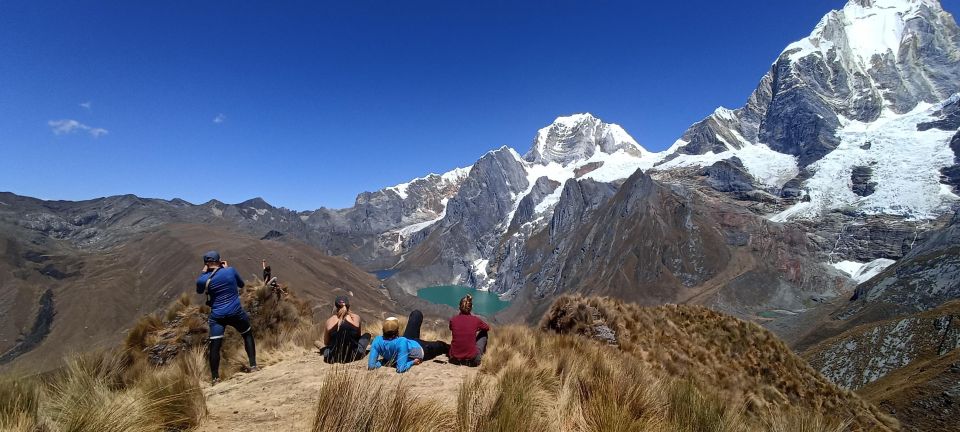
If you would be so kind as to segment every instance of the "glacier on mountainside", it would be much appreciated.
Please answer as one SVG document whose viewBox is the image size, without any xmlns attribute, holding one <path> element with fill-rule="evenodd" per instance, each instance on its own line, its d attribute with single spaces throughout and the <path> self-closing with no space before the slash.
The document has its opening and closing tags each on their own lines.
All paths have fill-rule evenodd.
<svg viewBox="0 0 960 432">
<path fill-rule="evenodd" d="M 959 198 L 940 184 L 940 169 L 953 164 L 954 154 L 947 143 L 955 132 L 933 128 L 918 132 L 917 124 L 935 119 L 931 116 L 947 102 L 933 106 L 921 103 L 913 111 L 900 115 L 886 109 L 877 120 L 871 123 L 842 119 L 843 126 L 839 133 L 842 142 L 835 150 L 810 166 L 813 176 L 804 183 L 810 200 L 799 203 L 770 218 L 776 222 L 799 218 L 816 218 L 824 212 L 833 210 L 852 209 L 868 214 L 885 214 L 902 216 L 911 219 L 931 219 L 944 212 Z M 877 183 L 875 192 L 866 196 L 858 196 L 851 188 L 851 174 L 855 166 L 869 166 L 873 172 L 872 178 Z"/>
</svg>

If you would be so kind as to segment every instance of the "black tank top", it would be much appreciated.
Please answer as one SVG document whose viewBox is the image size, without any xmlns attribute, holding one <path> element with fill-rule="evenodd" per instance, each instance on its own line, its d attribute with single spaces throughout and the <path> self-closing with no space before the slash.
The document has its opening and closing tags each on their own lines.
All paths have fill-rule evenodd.
<svg viewBox="0 0 960 432">
<path fill-rule="evenodd" d="M 330 338 L 330 347 L 336 355 L 341 356 L 357 352 L 359 348 L 359 340 L 361 336 L 360 328 L 354 325 L 344 318 L 338 326 L 332 327 Z"/>
</svg>

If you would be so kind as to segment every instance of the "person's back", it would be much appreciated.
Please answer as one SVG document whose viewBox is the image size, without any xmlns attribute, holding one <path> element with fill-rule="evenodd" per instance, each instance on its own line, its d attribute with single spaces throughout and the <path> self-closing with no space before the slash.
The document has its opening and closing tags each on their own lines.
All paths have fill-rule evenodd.
<svg viewBox="0 0 960 432">
<path fill-rule="evenodd" d="M 365 335 L 365 340 L 361 341 L 362 337 L 360 327 L 352 323 L 348 320 L 344 319 L 331 329 L 329 333 L 329 342 L 326 347 L 329 351 L 325 352 L 325 358 L 330 362 L 349 362 L 354 361 L 360 358 L 365 354 L 366 346 L 369 341 L 369 335 Z"/>
<path fill-rule="evenodd" d="M 377 336 L 371 345 L 370 355 L 368 361 L 368 369 L 374 369 L 384 366 L 395 366 L 398 373 L 403 373 L 410 369 L 418 360 L 424 358 L 423 349 L 416 341 L 400 336 L 389 338 L 385 338 L 382 336 Z"/>
<path fill-rule="evenodd" d="M 472 296 L 466 295 L 460 302 L 460 314 L 450 319 L 450 328 L 452 336 L 448 357 L 453 364 L 479 365 L 486 348 L 487 340 L 487 333 L 490 329 L 489 325 L 478 317 L 471 314 L 472 308 Z"/>
<path fill-rule="evenodd" d="M 368 369 L 372 370 L 385 366 L 395 366 L 398 373 L 404 373 L 412 367 L 446 352 L 448 345 L 439 341 L 424 341 L 419 338 L 422 321 L 422 313 L 418 310 L 412 311 L 403 336 L 399 336 L 399 321 L 393 317 L 388 317 L 383 323 L 383 335 L 375 338 L 371 346 L 368 362 Z"/>
<path fill-rule="evenodd" d="M 239 294 L 239 289 L 243 287 L 244 283 L 234 268 L 230 267 L 221 267 L 216 272 L 210 271 L 201 274 L 197 281 L 198 292 L 207 291 L 211 300 L 211 314 L 215 316 L 227 316 L 239 313 L 242 309 Z M 211 278 L 212 273 L 212 279 L 207 287 L 207 280 Z"/>
<path fill-rule="evenodd" d="M 200 294 L 205 293 L 209 296 L 207 304 L 212 308 L 208 317 L 210 347 L 208 353 L 213 385 L 220 381 L 219 368 L 221 349 L 225 332 L 227 326 L 234 327 L 240 334 L 244 341 L 245 350 L 248 356 L 249 366 L 246 370 L 250 372 L 260 370 L 256 362 L 255 343 L 249 318 L 243 309 L 240 301 L 239 290 L 244 284 L 237 271 L 228 265 L 226 261 L 221 261 L 219 253 L 215 251 L 209 251 L 203 255 L 204 268 L 196 282 L 196 292 Z"/>
<path fill-rule="evenodd" d="M 358 360 L 364 356 L 371 337 L 369 333 L 361 335 L 361 321 L 360 316 L 350 311 L 349 298 L 345 296 L 338 296 L 334 303 L 336 313 L 326 321 L 323 345 L 317 344 L 321 351 L 327 363 L 345 363 Z"/>
</svg>

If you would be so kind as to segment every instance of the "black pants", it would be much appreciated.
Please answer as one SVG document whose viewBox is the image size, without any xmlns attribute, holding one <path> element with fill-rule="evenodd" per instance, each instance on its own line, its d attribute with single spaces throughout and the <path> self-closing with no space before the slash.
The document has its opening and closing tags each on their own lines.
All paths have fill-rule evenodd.
<svg viewBox="0 0 960 432">
<path fill-rule="evenodd" d="M 449 351 L 449 344 L 442 341 L 426 341 L 421 339 L 421 328 L 423 320 L 423 316 L 422 312 L 418 310 L 413 310 L 409 316 L 406 327 L 402 336 L 408 339 L 414 340 L 420 344 L 424 351 L 424 361 L 430 360 L 440 355 L 446 355 Z"/>
</svg>

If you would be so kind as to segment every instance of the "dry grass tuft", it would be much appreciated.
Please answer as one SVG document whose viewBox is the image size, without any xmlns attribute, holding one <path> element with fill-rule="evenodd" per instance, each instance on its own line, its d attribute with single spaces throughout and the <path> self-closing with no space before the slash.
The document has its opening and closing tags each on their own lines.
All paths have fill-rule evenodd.
<svg viewBox="0 0 960 432">
<path fill-rule="evenodd" d="M 453 415 L 435 401 L 416 399 L 408 391 L 401 378 L 390 380 L 383 380 L 370 373 L 351 371 L 344 368 L 338 368 L 328 374 L 321 388 L 313 428 L 314 432 L 351 432 L 355 431 L 386 432 L 428 432 L 442 430 L 448 430 L 453 422 Z"/>
<path fill-rule="evenodd" d="M 0 382 L 0 430 L 21 431 L 31 431 L 36 430 L 39 422 L 40 384 L 36 379 L 27 378 L 18 380 L 6 379 Z"/>
</svg>

